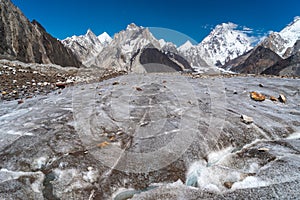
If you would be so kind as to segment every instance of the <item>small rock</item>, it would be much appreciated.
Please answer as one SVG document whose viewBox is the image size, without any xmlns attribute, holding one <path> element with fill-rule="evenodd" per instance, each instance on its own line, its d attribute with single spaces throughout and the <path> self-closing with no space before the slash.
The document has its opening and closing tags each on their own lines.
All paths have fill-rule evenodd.
<svg viewBox="0 0 300 200">
<path fill-rule="evenodd" d="M 264 97 L 266 96 L 257 92 L 253 91 L 254 92 L 250 92 L 250 95 L 251 99 L 255 100 L 256 101 L 264 101 L 266 97 Z"/>
<path fill-rule="evenodd" d="M 258 151 L 261 152 L 268 152 L 270 150 L 268 148 L 262 147 L 263 148 L 259 148 Z"/>
<path fill-rule="evenodd" d="M 137 92 L 138 91 L 142 91 L 142 88 L 138 87 L 136 87 Z"/>
<path fill-rule="evenodd" d="M 2 95 L 6 95 L 8 93 L 6 91 L 2 91 L 1 93 Z"/>
<path fill-rule="evenodd" d="M 18 104 L 21 104 L 25 102 L 23 101 L 25 100 L 21 99 L 19 101 L 18 99 Z"/>
<path fill-rule="evenodd" d="M 235 182 L 226 181 L 228 182 L 224 182 L 224 186 L 229 189 L 231 189 L 231 188 L 234 183 Z"/>
<path fill-rule="evenodd" d="M 112 85 L 118 85 L 120 83 L 116 81 L 117 82 L 112 83 Z"/>
<path fill-rule="evenodd" d="M 236 90 L 235 91 L 234 89 L 233 94 L 238 94 Z"/>
<path fill-rule="evenodd" d="M 108 139 L 112 142 L 115 142 L 116 141 L 116 137 L 114 136 L 113 136 Z"/>
<path fill-rule="evenodd" d="M 62 89 L 66 87 L 66 84 L 62 82 L 57 82 L 56 85 L 56 87 L 61 88 L 62 88 Z"/>
<path fill-rule="evenodd" d="M 259 87 L 264 87 L 263 84 L 259 84 Z"/>
<path fill-rule="evenodd" d="M 148 120 L 147 122 L 141 122 L 140 125 L 141 127 L 145 126 L 149 124 Z"/>
<path fill-rule="evenodd" d="M 103 148 L 111 143 L 108 142 L 106 141 L 103 142 L 98 144 L 97 147 L 102 148 Z"/>
<path fill-rule="evenodd" d="M 278 98 L 279 101 L 283 103 L 286 103 L 286 97 L 282 94 L 280 94 Z"/>
<path fill-rule="evenodd" d="M 245 115 L 241 115 L 242 122 L 245 122 L 243 123 L 248 124 L 253 123 L 253 118 Z"/>
<path fill-rule="evenodd" d="M 270 96 L 270 100 L 273 101 L 278 101 L 278 99 L 276 97 L 272 96 Z"/>
</svg>

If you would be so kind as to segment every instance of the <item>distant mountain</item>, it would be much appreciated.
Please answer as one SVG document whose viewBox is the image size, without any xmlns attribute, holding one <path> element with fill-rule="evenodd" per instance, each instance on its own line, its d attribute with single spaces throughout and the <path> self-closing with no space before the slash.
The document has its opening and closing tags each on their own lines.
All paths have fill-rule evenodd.
<svg viewBox="0 0 300 200">
<path fill-rule="evenodd" d="M 121 31 L 115 35 L 109 46 L 108 44 L 98 55 L 85 64 L 88 66 L 98 66 L 104 68 L 110 68 L 110 67 L 122 70 L 130 68 L 130 60 L 135 53 L 140 49 L 144 48 L 146 45 L 151 44 L 156 48 L 160 48 L 160 44 L 151 34 L 148 29 L 141 27 L 135 25 L 135 24 L 131 24 L 127 26 L 126 30 Z"/>
<path fill-rule="evenodd" d="M 201 66 L 207 64 L 211 66 L 217 65 L 221 65 L 228 61 L 241 55 L 253 48 L 252 46 L 253 38 L 249 36 L 242 30 L 238 30 L 238 25 L 231 23 L 223 23 L 216 26 L 206 38 L 201 42 L 197 45 L 193 45 L 188 41 L 180 47 L 178 49 L 185 58 L 191 61 L 192 66 Z"/>
<path fill-rule="evenodd" d="M 291 23 L 280 32 L 273 32 L 261 42 L 252 50 L 236 58 L 225 63 L 222 68 L 236 72 L 241 73 L 262 74 L 277 75 L 299 75 L 300 67 L 299 53 L 300 47 L 300 17 L 295 17 L 294 21 Z"/>
<path fill-rule="evenodd" d="M 142 27 L 135 25 L 133 23 L 127 26 L 126 30 L 121 31 L 115 35 L 112 41 L 106 46 L 103 49 L 97 56 L 89 60 L 86 64 L 88 66 L 96 66 L 104 68 L 113 68 L 119 70 L 131 71 L 138 72 L 153 71 L 149 69 L 150 60 L 157 64 L 161 64 L 161 66 L 166 65 L 170 67 L 176 71 L 181 71 L 185 69 L 191 69 L 189 65 L 183 64 L 179 62 L 184 62 L 183 58 L 179 59 L 180 56 L 176 54 L 177 50 L 175 45 L 171 43 L 156 39 L 147 28 Z M 147 64 L 148 69 L 145 71 L 145 64 Z M 148 58 L 144 57 L 148 55 Z M 175 56 L 177 59 L 176 61 Z"/>
<path fill-rule="evenodd" d="M 97 37 L 101 44 L 103 44 L 105 46 L 109 44 L 112 40 L 112 38 L 105 32 L 104 32 Z"/>
<path fill-rule="evenodd" d="M 102 49 L 110 43 L 112 39 L 109 35 L 105 32 L 97 37 L 93 32 L 89 29 L 85 35 L 75 36 L 69 37 L 61 41 L 68 48 L 73 51 L 73 52 L 83 63 L 84 64 L 90 60 L 91 59 L 97 56 L 102 50 Z"/>
<path fill-rule="evenodd" d="M 0 58 L 10 59 L 14 60 L 15 59 L 19 60 L 23 62 L 32 63 L 52 63 L 57 64 L 63 66 L 73 66 L 77 67 L 81 66 L 81 63 L 73 53 L 73 52 L 66 48 L 64 46 L 60 41 L 54 38 L 49 34 L 46 31 L 37 21 L 30 22 L 16 6 L 9 0 L 0 0 Z"/>
<path fill-rule="evenodd" d="M 231 60 L 224 65 L 223 66 L 224 69 L 230 70 L 234 72 L 250 74 L 259 74 L 277 62 L 281 60 L 281 57 L 271 50 L 262 46 L 257 46 L 257 47 L 252 50 L 251 50 L 243 55 Z"/>
<path fill-rule="evenodd" d="M 284 58 L 286 58 L 292 55 L 292 49 L 291 49 L 296 42 L 296 41 L 300 39 L 300 17 L 295 17 L 293 22 L 292 22 L 282 30 L 279 32 L 272 32 L 265 40 L 264 39 L 260 45 L 265 46 L 263 47 L 268 48 L 275 52 L 279 55 Z"/>
<path fill-rule="evenodd" d="M 296 76 L 300 76 L 300 53 L 298 50 L 298 52 L 287 58 L 283 60 L 281 60 L 277 62 L 273 65 L 268 68 L 262 72 L 262 74 L 277 75 L 283 75 Z"/>
</svg>

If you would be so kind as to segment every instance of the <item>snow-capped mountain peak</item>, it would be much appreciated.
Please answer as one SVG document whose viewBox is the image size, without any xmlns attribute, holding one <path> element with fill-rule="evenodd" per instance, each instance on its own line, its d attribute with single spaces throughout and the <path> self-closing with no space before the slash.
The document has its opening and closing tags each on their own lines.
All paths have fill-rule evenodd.
<svg viewBox="0 0 300 200">
<path fill-rule="evenodd" d="M 73 51 L 76 55 L 84 64 L 90 59 L 96 56 L 96 55 L 100 53 L 104 46 L 105 46 L 109 43 L 104 42 L 102 43 L 97 36 L 93 33 L 91 29 L 88 29 L 85 35 L 75 36 L 69 37 L 63 40 L 62 41 L 62 42 L 65 46 Z M 105 37 L 102 38 L 107 39 L 103 41 L 109 41 L 109 38 L 104 35 Z"/>
<path fill-rule="evenodd" d="M 128 25 L 127 26 L 126 30 L 138 30 L 145 27 L 140 26 L 138 26 L 134 23 L 131 23 Z"/>
<path fill-rule="evenodd" d="M 98 40 L 103 44 L 107 44 L 106 45 L 110 43 L 112 40 L 112 38 L 106 33 L 108 32 L 104 32 L 98 36 Z"/>
<path fill-rule="evenodd" d="M 202 42 L 195 46 L 188 42 L 187 42 L 178 49 L 181 52 L 187 57 L 193 57 L 197 56 L 202 58 L 208 65 L 212 66 L 216 65 L 223 64 L 227 61 L 237 57 L 243 54 L 253 48 L 252 45 L 253 38 L 250 36 L 237 25 L 233 23 L 229 22 L 230 23 L 223 23 L 216 26 L 210 33 Z M 198 63 L 196 61 L 193 65 Z"/>
<path fill-rule="evenodd" d="M 156 48 L 160 48 L 160 45 L 157 39 L 153 37 L 149 29 L 139 26 L 132 23 L 127 26 L 127 28 L 121 31 L 115 35 L 113 39 L 103 50 L 99 55 L 90 60 L 87 64 L 89 66 L 95 65 L 96 66 L 101 66 L 105 68 L 108 67 L 113 67 L 116 69 L 125 70 L 123 69 L 129 67 L 131 60 L 132 56 L 137 52 L 147 46 L 151 46 Z"/>
<path fill-rule="evenodd" d="M 261 45 L 265 47 L 270 49 L 275 52 L 279 55 L 284 58 L 286 58 L 290 56 L 292 52 L 292 50 L 291 50 L 296 42 L 296 41 L 300 39 L 300 17 L 298 16 L 299 17 L 295 17 L 293 21 L 283 29 L 279 32 L 271 32 L 269 36 L 261 42 Z"/>
<path fill-rule="evenodd" d="M 300 35 L 300 16 L 298 16 L 294 18 L 293 22 L 292 22 L 281 31 L 280 32 L 281 35 L 294 35 L 292 36 L 296 35 L 296 37 Z"/>
<path fill-rule="evenodd" d="M 92 31 L 91 29 L 88 29 L 86 33 L 87 36 L 96 36 Z"/>
<path fill-rule="evenodd" d="M 195 46 L 193 45 L 188 39 L 185 43 L 178 47 L 178 50 L 182 52 L 183 51 L 185 51 Z"/>
<path fill-rule="evenodd" d="M 245 33 L 241 30 L 239 30 L 237 25 L 233 23 L 229 22 L 230 23 L 224 23 L 217 25 L 215 29 L 198 45 L 201 48 L 203 48 L 204 52 L 203 58 L 209 63 L 214 64 L 219 63 L 224 64 L 228 60 L 232 59 L 241 55 L 252 48 L 251 43 L 252 39 Z"/>
</svg>

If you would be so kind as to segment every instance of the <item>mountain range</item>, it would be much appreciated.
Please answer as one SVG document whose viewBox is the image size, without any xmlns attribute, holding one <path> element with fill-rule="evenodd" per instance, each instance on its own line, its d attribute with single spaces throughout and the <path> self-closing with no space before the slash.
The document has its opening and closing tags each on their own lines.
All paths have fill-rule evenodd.
<svg viewBox="0 0 300 200">
<path fill-rule="evenodd" d="M 155 38 L 148 28 L 138 26 L 133 23 L 128 25 L 126 29 L 115 34 L 113 39 L 105 32 L 97 36 L 89 29 L 85 35 L 69 37 L 61 41 L 54 38 L 34 19 L 31 23 L 16 6 L 14 6 L 10 0 L 0 0 L 0 10 L 1 14 L 0 25 L 0 58 L 11 59 L 16 59 L 24 62 L 43 63 L 52 63 L 64 66 L 112 68 L 118 70 L 138 72 L 142 72 L 153 71 L 148 67 L 151 62 L 164 65 L 168 63 L 169 70 L 182 71 L 188 70 L 193 71 L 198 71 L 202 68 L 217 67 L 233 71 L 239 73 L 246 73 L 261 74 L 261 73 L 281 75 L 299 75 L 298 64 L 298 54 L 300 46 L 300 17 L 295 17 L 294 21 L 289 24 L 281 32 L 272 32 L 267 36 L 263 38 L 259 38 L 249 35 L 250 28 L 242 27 L 230 22 L 219 24 L 202 41 L 195 45 L 189 41 L 178 47 L 170 42 Z"/>
<path fill-rule="evenodd" d="M 274 68 L 276 65 L 276 75 L 299 75 L 297 68 L 295 57 L 299 51 L 300 43 L 298 40 L 300 37 L 300 17 L 295 17 L 294 21 L 289 24 L 281 32 L 272 32 L 266 37 L 255 37 L 248 34 L 250 29 L 244 27 L 242 29 L 237 25 L 231 22 L 218 25 L 212 30 L 210 34 L 199 43 L 194 45 L 189 41 L 178 47 L 171 42 L 167 42 L 162 39 L 158 40 L 151 33 L 149 29 L 132 24 L 128 25 L 126 29 L 118 33 L 112 38 L 108 39 L 109 43 L 93 45 L 94 42 L 86 43 L 89 39 L 89 33 L 97 37 L 89 30 L 87 34 L 83 36 L 73 36 L 73 41 L 68 38 L 62 41 L 65 45 L 73 50 L 75 54 L 79 52 L 83 52 L 87 49 L 92 52 L 82 57 L 89 58 L 87 63 L 85 59 L 80 60 L 87 66 L 100 66 L 106 68 L 113 67 L 120 70 L 133 71 L 139 71 L 139 64 L 132 62 L 133 55 L 143 49 L 151 47 L 156 49 L 167 55 L 173 54 L 185 59 L 194 70 L 211 66 L 215 66 L 239 73 L 249 73 L 254 74 L 271 73 L 275 70 L 267 70 L 269 67 Z M 101 50 L 96 56 L 93 52 L 99 46 Z M 84 44 L 74 48 L 74 44 Z M 281 74 L 278 69 L 284 70 Z"/>
</svg>

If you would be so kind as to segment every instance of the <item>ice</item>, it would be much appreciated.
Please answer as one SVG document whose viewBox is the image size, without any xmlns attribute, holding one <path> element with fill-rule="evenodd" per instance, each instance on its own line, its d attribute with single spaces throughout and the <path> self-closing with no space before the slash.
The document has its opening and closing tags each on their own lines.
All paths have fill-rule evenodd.
<svg viewBox="0 0 300 200">
<path fill-rule="evenodd" d="M 192 186 L 197 187 L 198 185 L 198 177 L 200 177 L 202 172 L 206 165 L 206 162 L 204 160 L 193 163 L 189 168 L 186 177 L 186 185 L 188 186 Z"/>
<path fill-rule="evenodd" d="M 42 167 L 46 165 L 48 158 L 46 157 L 41 157 L 34 159 L 34 160 L 32 164 L 32 169 L 34 170 L 38 170 L 42 168 Z"/>
<path fill-rule="evenodd" d="M 11 135 L 26 136 L 33 136 L 33 134 L 29 132 L 25 132 L 25 133 L 20 131 L 16 131 L 10 130 L 5 133 Z"/>
<path fill-rule="evenodd" d="M 251 176 L 247 177 L 242 181 L 238 182 L 237 182 L 233 184 L 231 189 L 234 190 L 239 189 L 250 188 L 261 187 L 268 186 L 269 184 L 269 183 L 257 177 Z"/>
<path fill-rule="evenodd" d="M 35 178 L 31 185 L 32 190 L 36 193 L 41 193 L 42 191 L 42 186 L 44 178 L 44 174 L 41 172 L 29 172 L 15 171 L 11 171 L 7 169 L 2 168 L 0 171 L 0 183 L 2 183 L 13 179 L 17 179 L 21 177 L 28 176 L 33 177 Z"/>
<path fill-rule="evenodd" d="M 96 182 L 99 177 L 99 173 L 98 170 L 94 170 L 93 167 L 88 167 L 88 172 L 84 172 L 83 175 L 84 173 L 83 179 L 88 182 L 92 183 Z"/>
<path fill-rule="evenodd" d="M 299 139 L 300 137 L 300 132 L 296 132 L 292 134 L 287 137 L 287 139 Z"/>
<path fill-rule="evenodd" d="M 215 152 L 211 152 L 208 156 L 208 166 L 212 165 L 216 163 L 230 153 L 233 149 L 233 147 L 231 146 L 226 148 L 225 148 L 220 151 Z"/>
</svg>

